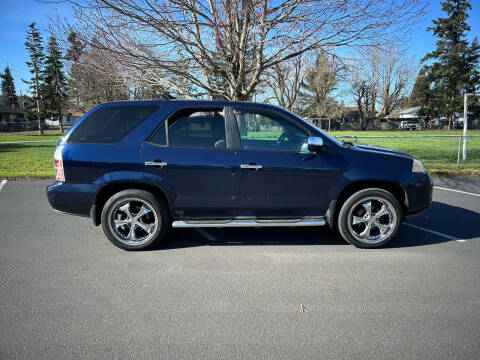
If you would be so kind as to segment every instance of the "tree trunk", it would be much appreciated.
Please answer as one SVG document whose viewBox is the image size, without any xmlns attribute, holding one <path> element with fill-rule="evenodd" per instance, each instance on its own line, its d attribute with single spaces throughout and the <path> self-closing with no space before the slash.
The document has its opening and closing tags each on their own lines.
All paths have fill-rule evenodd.
<svg viewBox="0 0 480 360">
<path fill-rule="evenodd" d="M 62 114 L 61 107 L 60 105 L 58 110 L 59 112 L 59 124 L 62 135 L 64 133 L 64 129 L 63 125 Z"/>
<path fill-rule="evenodd" d="M 39 131 L 39 135 L 43 135 L 43 130 L 40 117 L 40 108 L 39 101 L 38 98 L 36 102 L 37 104 L 37 118 Z"/>
</svg>

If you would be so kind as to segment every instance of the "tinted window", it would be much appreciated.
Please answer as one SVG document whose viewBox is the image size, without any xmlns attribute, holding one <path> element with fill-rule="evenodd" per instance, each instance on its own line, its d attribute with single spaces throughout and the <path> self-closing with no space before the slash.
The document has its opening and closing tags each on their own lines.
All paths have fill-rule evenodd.
<svg viewBox="0 0 480 360">
<path fill-rule="evenodd" d="M 68 142 L 87 143 L 113 143 L 120 140 L 137 126 L 157 109 L 157 106 L 108 106 L 97 109 L 93 112 L 81 122 L 77 128 L 70 134 Z"/>
<path fill-rule="evenodd" d="M 235 116 L 240 134 L 242 148 L 246 149 L 259 150 L 299 151 L 307 151 L 307 146 L 308 134 L 295 126 L 288 121 L 282 118 L 277 118 L 258 113 L 239 111 L 235 111 Z"/>
<path fill-rule="evenodd" d="M 176 147 L 209 148 L 226 148 L 225 121 L 222 111 L 197 111 L 186 116 L 182 116 L 178 118 L 169 120 L 169 146 Z"/>
<path fill-rule="evenodd" d="M 165 123 L 163 123 L 158 129 L 155 133 L 150 139 L 150 143 L 151 142 L 158 145 L 163 145 L 163 146 L 167 144 L 166 141 L 166 136 Z"/>
</svg>

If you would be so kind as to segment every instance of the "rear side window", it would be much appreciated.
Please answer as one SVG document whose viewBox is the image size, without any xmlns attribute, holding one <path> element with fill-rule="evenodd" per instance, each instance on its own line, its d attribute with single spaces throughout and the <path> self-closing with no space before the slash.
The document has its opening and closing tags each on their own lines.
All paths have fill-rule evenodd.
<svg viewBox="0 0 480 360">
<path fill-rule="evenodd" d="M 176 119 L 173 123 L 169 123 L 169 144 L 173 147 L 210 148 L 225 148 L 225 120 L 222 114 L 213 111 L 209 112 L 197 112 L 187 116 Z"/>
<path fill-rule="evenodd" d="M 223 112 L 223 108 L 204 108 L 200 109 L 190 108 L 186 108 L 178 112 L 159 127 L 155 133 L 150 137 L 149 142 L 159 145 L 165 145 L 167 141 L 166 136 L 166 127 L 168 124 L 168 146 L 172 147 L 187 148 L 199 148 L 222 149 L 226 149 L 226 141 L 225 118 Z"/>
<path fill-rule="evenodd" d="M 93 112 L 81 122 L 77 128 L 73 131 L 69 137 L 69 142 L 82 143 L 114 143 L 119 141 L 155 111 L 159 106 L 108 106 L 97 109 Z"/>
</svg>

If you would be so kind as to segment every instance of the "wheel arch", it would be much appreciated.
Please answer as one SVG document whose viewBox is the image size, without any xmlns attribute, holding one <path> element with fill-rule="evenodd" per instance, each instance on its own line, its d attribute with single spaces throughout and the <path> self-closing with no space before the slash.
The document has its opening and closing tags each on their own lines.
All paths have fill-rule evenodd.
<svg viewBox="0 0 480 360">
<path fill-rule="evenodd" d="M 91 210 L 91 216 L 94 223 L 97 226 L 101 224 L 101 215 L 103 207 L 109 198 L 113 195 L 123 190 L 136 189 L 150 192 L 156 195 L 167 207 L 170 214 L 172 210 L 172 205 L 167 195 L 160 187 L 147 183 L 132 181 L 120 181 L 106 184 L 98 190 L 95 198 L 95 202 Z"/>
<path fill-rule="evenodd" d="M 332 200 L 327 211 L 326 218 L 330 228 L 333 229 L 336 223 L 337 217 L 342 205 L 350 195 L 361 190 L 369 188 L 379 188 L 389 192 L 400 202 L 404 214 L 408 213 L 408 197 L 406 191 L 400 184 L 390 180 L 368 180 L 364 179 L 351 182 L 344 186 L 334 201 Z"/>
</svg>

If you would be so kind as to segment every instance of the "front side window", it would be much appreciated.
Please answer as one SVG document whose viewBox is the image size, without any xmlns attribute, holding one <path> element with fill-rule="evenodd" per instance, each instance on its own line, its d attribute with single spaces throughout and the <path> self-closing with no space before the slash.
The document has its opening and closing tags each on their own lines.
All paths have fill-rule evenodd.
<svg viewBox="0 0 480 360">
<path fill-rule="evenodd" d="M 132 106 L 121 105 L 119 106 L 107 106 L 99 108 L 86 117 L 69 136 L 68 142 L 81 143 L 114 143 L 119 141 L 148 117 L 159 107 L 157 106 L 142 106 L 138 105 Z"/>
<path fill-rule="evenodd" d="M 252 150 L 266 150 L 289 151 L 295 151 L 302 152 L 307 151 L 308 134 L 284 119 L 258 113 L 245 111 L 235 111 L 235 117 L 240 134 L 241 144 L 243 149 Z"/>
<path fill-rule="evenodd" d="M 226 149 L 226 143 L 225 120 L 223 113 L 223 109 L 184 109 L 180 112 L 167 120 L 168 128 L 168 146 L 172 147 L 187 148 L 199 148 Z M 163 146 L 165 140 L 166 130 L 163 124 L 151 138 L 149 141 Z"/>
</svg>

